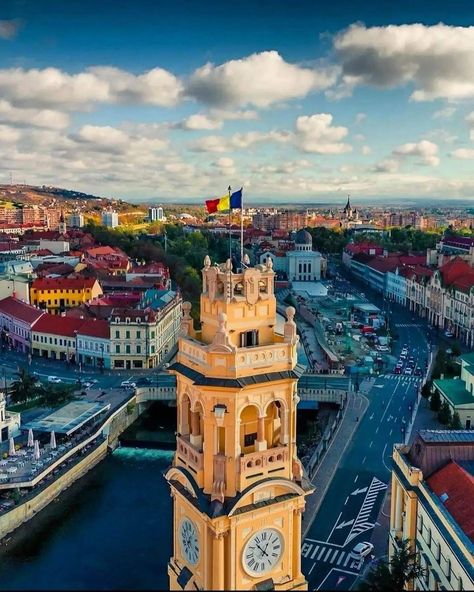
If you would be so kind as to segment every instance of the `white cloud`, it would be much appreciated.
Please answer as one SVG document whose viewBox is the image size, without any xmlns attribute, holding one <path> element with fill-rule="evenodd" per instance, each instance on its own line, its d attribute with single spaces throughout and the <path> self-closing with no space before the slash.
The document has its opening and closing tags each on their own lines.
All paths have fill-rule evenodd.
<svg viewBox="0 0 474 592">
<path fill-rule="evenodd" d="M 335 36 L 334 48 L 342 68 L 342 78 L 339 90 L 340 95 L 345 89 L 347 95 L 354 86 L 363 84 L 387 88 L 413 83 L 416 89 L 411 98 L 416 101 L 425 101 L 439 98 L 452 99 L 464 99 L 474 97 L 474 62 L 472 58 L 474 43 L 474 27 L 457 27 L 440 24 L 432 26 L 413 24 L 396 26 L 372 27 L 368 28 L 362 24 L 355 24 Z"/>
<path fill-rule="evenodd" d="M 374 166 L 371 170 L 376 173 L 393 173 L 397 172 L 399 168 L 399 164 L 398 160 L 392 159 L 386 159 L 374 165 Z"/>
<path fill-rule="evenodd" d="M 407 157 L 419 157 L 418 163 L 431 166 L 437 166 L 440 162 L 438 155 L 438 146 L 432 142 L 427 140 L 423 140 L 417 143 L 406 143 L 394 149 L 392 153 L 396 156 Z"/>
<path fill-rule="evenodd" d="M 434 129 L 427 133 L 426 136 L 427 138 L 440 141 L 447 144 L 451 144 L 456 141 L 458 137 L 444 129 L 438 128 L 439 129 Z"/>
<path fill-rule="evenodd" d="M 353 139 L 358 142 L 362 142 L 366 139 L 364 135 L 362 134 L 357 134 L 353 136 Z"/>
<path fill-rule="evenodd" d="M 46 109 L 18 108 L 13 106 L 5 100 L 0 100 L 0 122 L 5 123 L 55 129 L 63 129 L 68 127 L 69 123 L 69 116 L 60 111 Z"/>
<path fill-rule="evenodd" d="M 438 110 L 433 113 L 433 119 L 448 119 L 452 117 L 456 112 L 457 108 L 450 106 L 449 106 L 442 109 Z"/>
<path fill-rule="evenodd" d="M 12 19 L 10 20 L 0 20 L 0 39 L 4 39 L 6 40 L 14 38 L 18 32 L 22 22 L 18 19 Z"/>
<path fill-rule="evenodd" d="M 273 104 L 290 99 L 304 97 L 311 92 L 327 88 L 335 82 L 336 74 L 335 69 L 314 69 L 304 68 L 284 61 L 277 51 L 266 51 L 260 53 L 256 53 L 244 58 L 229 61 L 219 66 L 209 63 L 196 70 L 189 79 L 186 85 L 185 94 L 205 104 L 215 107 L 227 108 L 237 106 L 253 105 L 257 107 L 268 107 Z"/>
<path fill-rule="evenodd" d="M 474 159 L 474 148 L 462 148 L 454 150 L 451 154 L 453 157 L 460 159 Z"/>
<path fill-rule="evenodd" d="M 467 122 L 470 129 L 470 139 L 474 141 L 474 111 L 472 111 L 466 118 L 466 122 Z"/>
<path fill-rule="evenodd" d="M 363 155 L 367 155 L 371 154 L 372 151 L 370 147 L 366 145 L 363 145 L 361 151 Z"/>
<path fill-rule="evenodd" d="M 357 113 L 355 120 L 355 125 L 359 124 L 364 121 L 367 117 L 368 116 L 364 113 L 360 112 L 361 113 Z"/>
<path fill-rule="evenodd" d="M 322 154 L 339 154 L 349 152 L 353 149 L 351 146 L 340 141 L 347 136 L 348 130 L 345 126 L 333 127 L 332 122 L 333 118 L 331 114 L 324 113 L 320 113 L 309 116 L 301 116 L 296 119 L 296 144 L 303 152 L 312 152 Z"/>
<path fill-rule="evenodd" d="M 234 161 L 232 158 L 226 157 L 222 157 L 217 160 L 215 164 L 219 167 L 222 168 L 233 168 L 234 166 Z"/>
<path fill-rule="evenodd" d="M 16 68 L 0 70 L 0 96 L 16 107 L 30 107 L 38 109 L 52 107 L 66 109 L 86 109 L 96 103 L 141 103 L 165 106 L 175 105 L 180 99 L 182 85 L 176 77 L 167 71 L 157 68 L 137 76 L 117 68 L 97 66 L 76 74 L 68 74 L 56 68 L 34 69 L 27 70 Z"/>
<path fill-rule="evenodd" d="M 20 137 L 20 132 L 17 130 L 11 127 L 3 125 L 0 125 L 0 143 L 11 144 L 9 143 L 14 143 L 18 141 Z"/>
<path fill-rule="evenodd" d="M 237 109 L 233 110 L 211 109 L 210 112 L 211 117 L 218 120 L 254 120 L 258 119 L 258 115 L 257 111 L 253 110 L 241 110 Z"/>
<path fill-rule="evenodd" d="M 253 131 L 245 133 L 237 133 L 229 137 L 211 135 L 202 138 L 191 144 L 191 150 L 199 152 L 225 152 L 234 149 L 238 150 L 247 148 L 256 143 L 273 142 L 281 143 L 282 142 L 287 142 L 291 140 L 291 133 L 284 131 L 273 130 L 269 132 L 259 132 Z"/>
<path fill-rule="evenodd" d="M 223 122 L 220 120 L 213 119 L 205 114 L 198 113 L 190 116 L 175 126 L 180 129 L 195 131 L 196 130 L 213 130 L 222 128 Z"/>
</svg>

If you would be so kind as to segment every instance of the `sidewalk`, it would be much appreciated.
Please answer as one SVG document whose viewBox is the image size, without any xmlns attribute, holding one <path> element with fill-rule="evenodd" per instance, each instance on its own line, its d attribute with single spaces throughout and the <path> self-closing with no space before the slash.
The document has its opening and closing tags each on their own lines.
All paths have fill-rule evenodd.
<svg viewBox="0 0 474 592">
<path fill-rule="evenodd" d="M 354 431 L 360 426 L 360 422 L 367 408 L 369 403 L 366 397 L 361 393 L 356 394 L 351 392 L 349 395 L 349 401 L 345 408 L 344 415 L 335 434 L 332 439 L 323 459 L 320 462 L 311 483 L 316 487 L 314 493 L 306 499 L 306 508 L 303 517 L 303 533 L 302 540 L 305 537 L 317 513 L 347 447 L 351 441 Z M 355 420 L 359 416 L 359 423 Z"/>
</svg>

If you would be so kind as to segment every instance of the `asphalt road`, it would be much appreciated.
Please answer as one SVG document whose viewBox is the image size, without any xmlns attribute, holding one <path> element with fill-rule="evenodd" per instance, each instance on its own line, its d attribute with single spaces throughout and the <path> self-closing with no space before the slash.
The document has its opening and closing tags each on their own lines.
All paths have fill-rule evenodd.
<svg viewBox="0 0 474 592">
<path fill-rule="evenodd" d="M 309 582 L 309 589 L 348 590 L 353 586 L 365 563 L 353 559 L 349 553 L 358 542 L 370 541 L 375 528 L 382 528 L 376 521 L 390 478 L 390 467 L 393 444 L 402 441 L 416 400 L 419 377 L 392 374 L 393 367 L 389 367 L 387 374 L 377 377 L 368 395 L 369 406 L 350 444 L 344 454 L 325 497 L 302 545 L 302 568 Z M 392 353 L 397 357 L 405 343 L 418 364 L 424 371 L 424 363 L 429 353 L 426 323 L 411 319 L 411 314 L 403 308 L 391 304 L 391 324 L 399 336 Z M 375 548 L 372 555 L 379 556 L 386 554 L 386 548 Z M 365 291 L 371 302 L 377 299 Z"/>
</svg>

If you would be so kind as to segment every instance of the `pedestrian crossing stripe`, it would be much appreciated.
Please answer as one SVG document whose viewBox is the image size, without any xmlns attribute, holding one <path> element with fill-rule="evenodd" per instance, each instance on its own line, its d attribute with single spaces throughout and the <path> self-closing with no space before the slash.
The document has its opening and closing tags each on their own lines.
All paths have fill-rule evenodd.
<svg viewBox="0 0 474 592">
<path fill-rule="evenodd" d="M 395 380 L 406 382 L 415 382 L 423 379 L 422 378 L 421 376 L 409 375 L 386 374 L 385 374 L 383 377 L 384 379 Z"/>
<path fill-rule="evenodd" d="M 361 507 L 357 516 L 345 541 L 344 546 L 346 545 L 360 534 L 374 527 L 374 523 L 368 521 L 369 518 L 374 506 L 379 492 L 383 490 L 387 489 L 387 484 L 381 481 L 374 476 L 368 489 Z"/>
<path fill-rule="evenodd" d="M 395 327 L 403 327 L 407 328 L 408 327 L 419 327 L 417 328 L 423 327 L 423 325 L 418 323 L 401 323 L 397 324 L 396 322 Z"/>
<path fill-rule="evenodd" d="M 359 570 L 361 566 L 359 561 L 355 559 L 351 556 L 350 552 L 323 542 L 305 539 L 301 548 L 301 553 L 302 557 L 311 560 L 329 564 L 334 566 L 354 568 L 354 569 Z"/>
</svg>

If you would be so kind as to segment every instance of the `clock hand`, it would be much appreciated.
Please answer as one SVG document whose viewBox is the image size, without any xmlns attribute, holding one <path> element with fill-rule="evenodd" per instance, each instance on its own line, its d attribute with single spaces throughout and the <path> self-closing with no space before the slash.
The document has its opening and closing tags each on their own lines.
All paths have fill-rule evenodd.
<svg viewBox="0 0 474 592">
<path fill-rule="evenodd" d="M 267 556 L 268 558 L 268 554 L 266 552 L 266 547 L 264 551 L 257 543 L 256 545 L 259 550 L 260 550 L 262 554 Z M 267 545 L 268 547 L 268 542 Z"/>
</svg>

